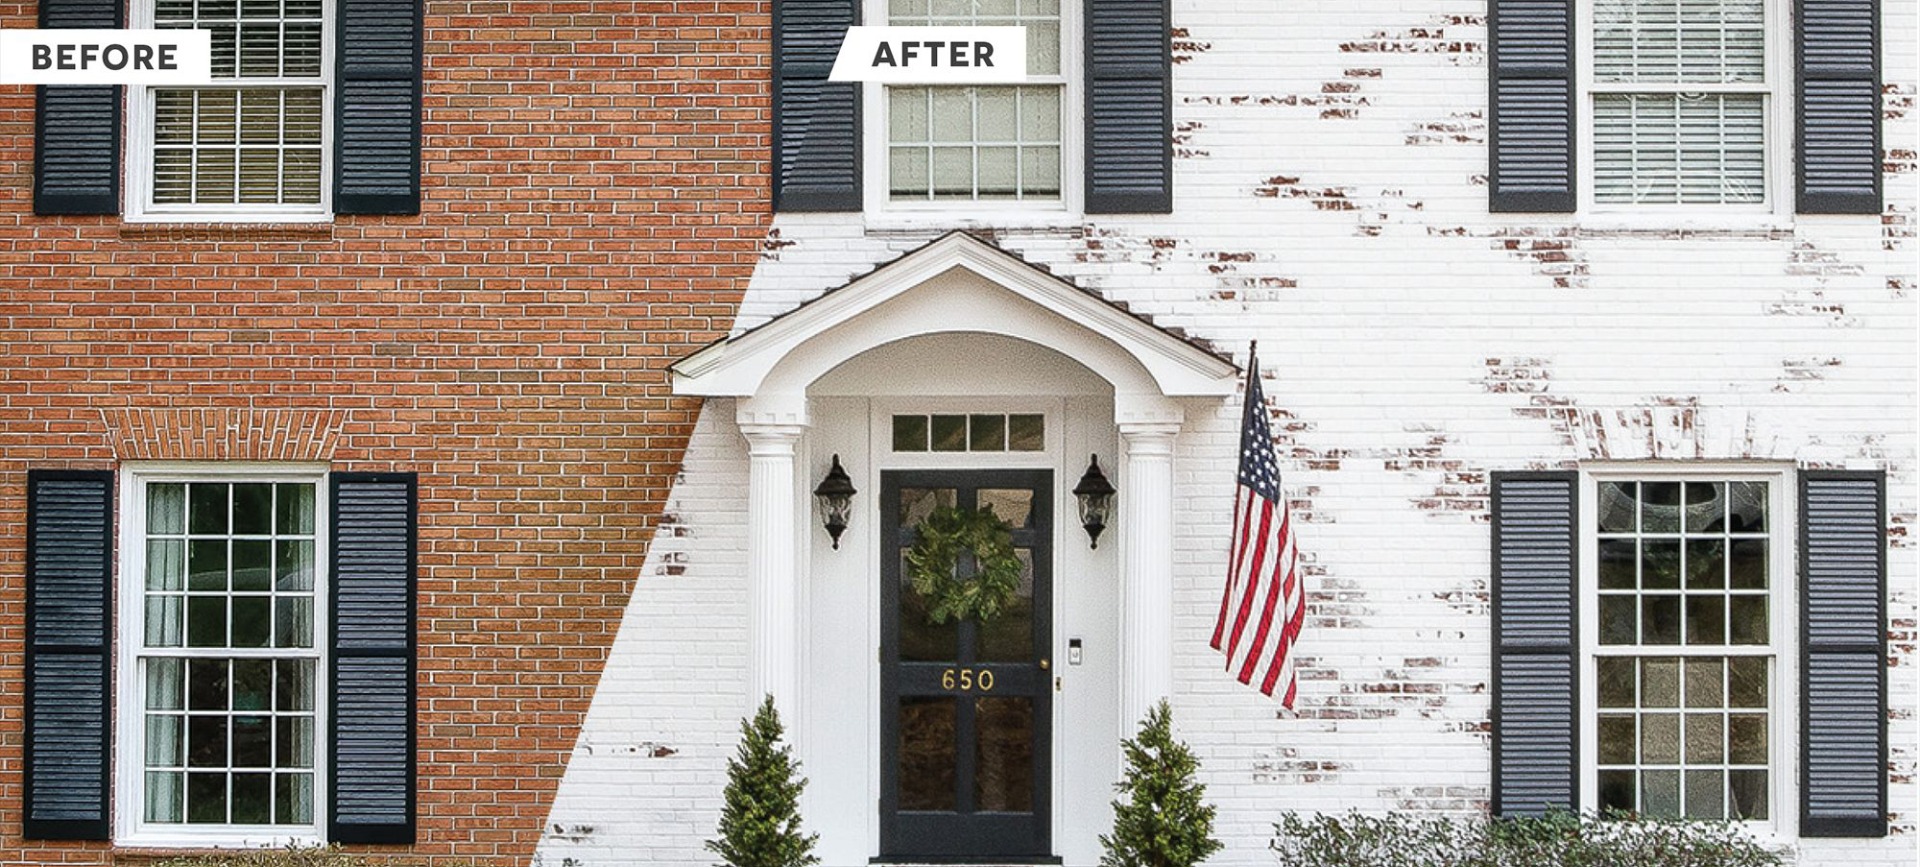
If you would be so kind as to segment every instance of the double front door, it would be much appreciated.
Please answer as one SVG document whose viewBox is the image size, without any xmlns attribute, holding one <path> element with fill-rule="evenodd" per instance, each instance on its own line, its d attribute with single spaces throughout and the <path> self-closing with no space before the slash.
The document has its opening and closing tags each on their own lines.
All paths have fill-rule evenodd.
<svg viewBox="0 0 1920 867">
<path fill-rule="evenodd" d="M 1045 470 L 927 471 L 888 471 L 882 474 L 882 733 L 881 857 L 904 860 L 952 860 L 1044 857 L 1050 854 L 1051 670 L 1052 471 Z M 917 538 L 916 525 L 942 507 L 989 508 L 1012 528 L 1012 540 L 1022 568 L 1019 590 L 1008 609 L 989 621 L 930 622 L 928 602 L 914 590 L 905 557 Z M 960 577 L 970 577 L 978 565 L 963 552 L 955 566 Z"/>
</svg>

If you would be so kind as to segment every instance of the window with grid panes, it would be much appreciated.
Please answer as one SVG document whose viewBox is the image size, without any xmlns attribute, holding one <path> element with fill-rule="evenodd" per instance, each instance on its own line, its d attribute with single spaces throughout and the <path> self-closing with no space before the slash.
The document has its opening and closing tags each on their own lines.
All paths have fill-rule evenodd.
<svg viewBox="0 0 1920 867">
<path fill-rule="evenodd" d="M 146 88 L 143 92 L 151 138 L 143 193 L 148 211 L 250 212 L 319 211 L 323 206 L 326 119 L 331 73 L 323 55 L 327 28 L 325 0 L 144 0 L 151 4 L 152 26 L 159 28 L 192 28 L 212 31 L 213 76 L 233 84 L 190 88 Z"/>
<path fill-rule="evenodd" d="M 1596 507 L 1598 634 L 1595 664 L 1598 806 L 1653 816 L 1764 821 L 1770 817 L 1772 702 L 1777 655 L 1772 643 L 1772 548 L 1776 543 L 1768 481 L 1602 481 L 1598 485 Z"/>
<path fill-rule="evenodd" d="M 984 26 L 1023 26 L 1027 32 L 1029 84 L 1014 86 L 887 86 L 889 195 L 895 203 L 955 201 L 1061 201 L 1062 115 L 1066 82 L 1061 63 L 1061 0 L 887 0 L 887 20 L 893 25 Z"/>
<path fill-rule="evenodd" d="M 1598 205 L 1764 204 L 1767 200 L 1768 89 L 1766 0 L 1592 0 L 1592 72 L 1590 98 L 1593 145 L 1593 197 Z"/>
<path fill-rule="evenodd" d="M 320 654 L 316 620 L 318 484 L 311 481 L 155 481 L 144 484 L 144 514 L 136 518 L 145 558 L 140 586 L 145 620 L 137 658 L 142 740 L 139 819 L 147 826 L 314 826 L 317 758 L 316 713 Z"/>
</svg>

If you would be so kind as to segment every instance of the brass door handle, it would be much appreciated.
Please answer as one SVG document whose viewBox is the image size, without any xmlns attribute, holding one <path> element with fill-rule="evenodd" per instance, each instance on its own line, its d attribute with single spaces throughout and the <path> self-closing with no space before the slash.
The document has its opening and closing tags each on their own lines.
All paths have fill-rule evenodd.
<svg viewBox="0 0 1920 867">
<path fill-rule="evenodd" d="M 1039 661 L 1039 667 L 1042 671 L 1046 671 L 1050 669 L 1050 659 L 1043 659 Z"/>
</svg>

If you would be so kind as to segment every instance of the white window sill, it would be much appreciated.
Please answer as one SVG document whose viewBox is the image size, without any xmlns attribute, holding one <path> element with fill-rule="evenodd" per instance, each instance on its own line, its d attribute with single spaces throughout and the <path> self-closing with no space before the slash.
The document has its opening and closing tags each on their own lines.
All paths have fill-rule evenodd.
<svg viewBox="0 0 1920 867">
<path fill-rule="evenodd" d="M 152 225 L 156 224 L 201 226 L 210 225 L 256 225 L 267 224 L 290 225 L 320 225 L 332 223 L 335 215 L 327 212 L 303 211 L 268 212 L 254 211 L 244 212 L 200 211 L 131 212 L 123 216 L 123 222 L 129 224 Z"/>
<path fill-rule="evenodd" d="M 284 829 L 260 826 L 241 827 L 206 825 L 181 825 L 158 829 L 149 828 L 114 838 L 115 849 L 144 849 L 173 851 L 187 849 L 261 849 L 322 846 L 327 842 L 317 828 Z"/>
<path fill-rule="evenodd" d="M 1794 216 L 1767 210 L 1738 209 L 1734 210 L 1663 209 L 1645 210 L 1593 210 L 1578 212 L 1572 218 L 1575 227 L 1582 231 L 1632 233 L 1684 233 L 1708 235 L 1740 234 L 1791 231 L 1794 227 Z"/>
<path fill-rule="evenodd" d="M 1064 209 L 1010 209 L 988 210 L 957 207 L 953 209 L 902 210 L 898 209 L 868 210 L 864 216 L 866 228 L 877 231 L 1061 229 L 1081 226 L 1085 222 L 1082 214 Z"/>
</svg>

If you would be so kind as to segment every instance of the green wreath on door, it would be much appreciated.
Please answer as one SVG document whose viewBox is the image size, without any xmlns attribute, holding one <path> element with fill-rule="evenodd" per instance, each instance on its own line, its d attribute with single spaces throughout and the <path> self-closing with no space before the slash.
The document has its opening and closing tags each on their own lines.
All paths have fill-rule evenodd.
<svg viewBox="0 0 1920 867">
<path fill-rule="evenodd" d="M 926 602 L 928 622 L 933 625 L 968 619 L 983 623 L 993 620 L 1010 608 L 1019 592 L 1024 567 L 1014 548 L 1009 525 L 989 508 L 940 507 L 915 526 L 916 540 L 905 556 L 912 589 Z M 956 575 L 960 553 L 970 553 L 976 561 L 975 573 L 966 579 Z"/>
</svg>

